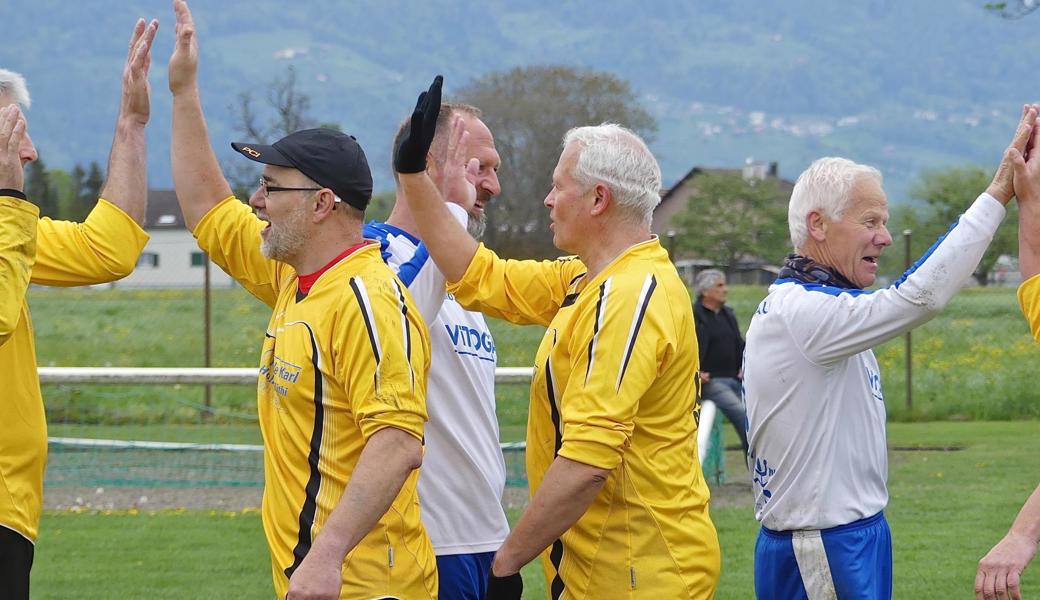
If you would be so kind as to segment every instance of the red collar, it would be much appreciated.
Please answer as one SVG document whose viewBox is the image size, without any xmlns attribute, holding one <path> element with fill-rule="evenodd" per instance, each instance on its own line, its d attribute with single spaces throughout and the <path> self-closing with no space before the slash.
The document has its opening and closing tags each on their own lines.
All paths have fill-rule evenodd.
<svg viewBox="0 0 1040 600">
<path fill-rule="evenodd" d="M 369 242 L 363 241 L 348 248 L 314 273 L 298 276 L 298 289 L 300 293 L 307 294 L 319 277 L 337 263 L 356 251 L 367 245 Z"/>
</svg>

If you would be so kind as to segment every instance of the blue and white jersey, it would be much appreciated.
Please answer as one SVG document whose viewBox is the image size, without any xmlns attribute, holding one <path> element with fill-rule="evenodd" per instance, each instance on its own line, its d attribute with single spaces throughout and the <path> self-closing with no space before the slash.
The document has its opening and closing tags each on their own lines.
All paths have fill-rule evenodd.
<svg viewBox="0 0 1040 600">
<path fill-rule="evenodd" d="M 508 524 L 501 502 L 506 476 L 504 461 L 500 446 L 494 389 L 497 360 L 495 344 L 482 314 L 464 310 L 445 290 L 445 278 L 418 239 L 405 231 L 385 223 L 371 222 L 364 226 L 364 238 L 380 241 L 383 259 L 407 286 L 430 331 L 431 361 L 427 389 L 428 423 L 425 430 L 425 452 L 418 485 L 422 517 L 437 555 L 467 554 L 497 551 L 508 534 Z M 448 204 L 454 216 L 465 224 L 466 212 L 455 204 Z"/>
<path fill-rule="evenodd" d="M 940 240 L 896 283 L 874 292 L 777 279 L 752 318 L 746 338 L 744 381 L 750 451 L 748 459 L 753 482 L 756 518 L 771 530 L 821 529 L 847 524 L 879 513 L 888 503 L 887 478 L 886 414 L 879 367 L 871 348 L 925 323 L 941 311 L 976 268 L 1006 212 L 1004 207 L 990 195 L 982 194 Z"/>
</svg>

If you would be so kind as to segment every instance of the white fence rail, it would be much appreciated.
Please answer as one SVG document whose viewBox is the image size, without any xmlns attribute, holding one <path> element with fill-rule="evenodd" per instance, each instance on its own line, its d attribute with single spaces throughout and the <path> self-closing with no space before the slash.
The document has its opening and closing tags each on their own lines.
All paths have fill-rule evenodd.
<svg viewBox="0 0 1040 600">
<path fill-rule="evenodd" d="M 54 384 L 220 384 L 253 385 L 257 384 L 258 368 L 133 368 L 111 367 L 40 367 L 38 371 L 41 383 Z M 498 367 L 496 371 L 496 383 L 525 383 L 531 380 L 534 370 L 529 367 Z"/>
</svg>

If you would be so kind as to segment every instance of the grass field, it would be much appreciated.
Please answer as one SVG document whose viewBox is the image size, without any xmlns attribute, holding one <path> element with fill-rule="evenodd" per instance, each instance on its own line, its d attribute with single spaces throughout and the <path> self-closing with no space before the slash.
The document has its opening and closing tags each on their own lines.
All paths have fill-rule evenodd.
<svg viewBox="0 0 1040 600">
<path fill-rule="evenodd" d="M 1033 422 L 933 423 L 897 423 L 890 425 L 890 444 L 895 447 L 964 446 L 960 451 L 892 451 L 890 479 L 891 499 L 887 513 L 893 529 L 895 560 L 895 598 L 969 598 L 977 560 L 1003 535 L 1019 507 L 1040 477 L 1035 456 L 1040 452 L 1040 424 Z M 258 515 L 255 510 L 235 511 L 90 512 L 47 512 L 44 516 L 36 566 L 33 572 L 34 599 L 79 598 L 258 598 L 271 596 L 270 572 Z M 739 496 L 727 506 L 712 508 L 723 549 L 723 572 L 717 597 L 721 600 L 752 598 L 752 552 L 757 526 L 751 513 L 749 495 L 741 502 Z M 1040 569 L 1026 571 L 1023 586 L 1028 597 L 1040 592 Z M 536 564 L 525 569 L 530 598 L 541 598 Z M 742 480 L 738 452 L 728 452 L 730 480 Z"/>
<path fill-rule="evenodd" d="M 878 348 L 890 418 L 890 444 L 900 447 L 964 445 L 963 451 L 892 451 L 888 516 L 894 530 L 896 597 L 948 598 L 969 596 L 977 559 L 1000 538 L 1040 475 L 1035 457 L 1040 449 L 1040 407 L 1034 382 L 1038 351 L 1029 338 L 1012 289 L 969 289 L 960 294 L 941 316 L 914 333 L 914 408 L 905 407 L 902 339 Z M 34 598 L 164 598 L 185 597 L 257 598 L 271 596 L 269 565 L 256 511 L 234 511 L 46 512 L 34 575 Z M 191 290 L 33 290 L 29 293 L 42 366 L 202 366 L 201 294 Z M 215 417 L 201 418 L 202 387 L 46 386 L 44 392 L 53 435 L 258 444 L 254 391 L 249 387 L 215 386 Z M 726 484 L 712 513 L 723 545 L 724 568 L 718 598 L 751 598 L 751 553 L 757 528 L 743 484 Z M 214 366 L 254 366 L 268 309 L 237 288 L 215 292 Z M 541 329 L 492 322 L 501 366 L 529 366 Z M 503 441 L 522 440 L 526 419 L 526 386 L 510 385 L 499 388 L 499 415 Z M 730 300 L 744 328 L 765 289 L 733 288 Z M 543 589 L 537 564 L 524 569 L 531 599 Z M 727 455 L 730 481 L 744 481 L 737 453 Z M 1025 590 L 1040 591 L 1040 580 L 1027 571 Z M 951 422 L 918 423 L 945 418 Z"/>
</svg>

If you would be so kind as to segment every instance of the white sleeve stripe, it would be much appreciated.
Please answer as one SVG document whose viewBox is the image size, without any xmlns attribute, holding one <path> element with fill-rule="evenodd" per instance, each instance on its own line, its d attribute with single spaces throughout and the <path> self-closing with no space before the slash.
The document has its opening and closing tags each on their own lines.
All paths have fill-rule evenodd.
<svg viewBox="0 0 1040 600">
<path fill-rule="evenodd" d="M 611 278 L 607 278 L 600 286 L 597 307 L 596 319 L 594 325 L 594 331 L 588 347 L 588 359 L 585 380 L 584 384 L 587 386 L 591 372 L 593 368 L 598 338 L 606 314 L 608 297 L 610 289 Z"/>
<path fill-rule="evenodd" d="M 359 277 L 352 277 L 349 281 L 352 289 L 358 301 L 374 355 L 376 366 L 374 377 L 376 390 L 378 390 L 379 384 L 380 367 L 382 352 L 378 332 L 374 320 L 374 316 L 368 294 L 363 282 Z"/>
<path fill-rule="evenodd" d="M 398 306 L 401 313 L 403 339 L 405 347 L 405 356 L 408 368 L 411 389 L 414 390 L 415 384 L 414 372 L 412 366 L 412 343 L 410 327 L 407 316 L 408 310 L 404 294 L 399 282 L 394 279 L 393 283 L 397 291 L 398 297 Z"/>
<path fill-rule="evenodd" d="M 652 274 L 648 274 L 644 282 L 635 310 L 627 342 L 623 360 L 619 370 L 616 385 L 616 392 L 620 390 L 621 384 L 634 349 L 635 342 L 653 292 L 656 286 L 656 277 Z"/>
</svg>

